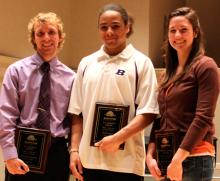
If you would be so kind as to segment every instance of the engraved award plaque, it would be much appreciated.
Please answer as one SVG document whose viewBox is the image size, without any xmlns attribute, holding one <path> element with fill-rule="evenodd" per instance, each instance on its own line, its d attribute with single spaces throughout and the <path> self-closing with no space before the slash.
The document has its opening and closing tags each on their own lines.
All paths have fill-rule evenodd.
<svg viewBox="0 0 220 181">
<path fill-rule="evenodd" d="M 18 157 L 24 161 L 29 167 L 31 172 L 40 173 L 44 173 L 46 166 L 47 158 L 48 154 L 48 150 L 50 146 L 51 137 L 50 132 L 49 130 L 44 130 L 32 128 L 21 127 L 17 127 L 16 130 L 15 135 L 16 133 L 15 140 L 18 153 Z"/>
<path fill-rule="evenodd" d="M 155 135 L 156 151 L 156 157 L 158 165 L 162 173 L 162 176 L 165 176 L 167 172 L 167 168 L 171 161 L 174 155 L 178 148 L 179 144 L 179 131 L 177 130 L 169 130 L 167 131 L 155 131 Z"/>
<path fill-rule="evenodd" d="M 96 103 L 94 118 L 92 133 L 92 135 L 90 145 L 93 147 L 96 142 L 100 141 L 103 137 L 111 135 L 117 132 L 118 131 L 128 123 L 129 106 L 127 105 L 108 104 L 102 103 Z M 124 143 L 120 145 L 120 149 L 124 149 Z"/>
</svg>

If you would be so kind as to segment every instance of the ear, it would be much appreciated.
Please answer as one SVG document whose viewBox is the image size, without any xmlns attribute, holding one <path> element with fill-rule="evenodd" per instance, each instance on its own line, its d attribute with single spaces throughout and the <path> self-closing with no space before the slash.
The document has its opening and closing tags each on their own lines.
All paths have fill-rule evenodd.
<svg viewBox="0 0 220 181">
<path fill-rule="evenodd" d="M 59 39 L 59 43 L 61 43 L 63 40 L 64 39 L 60 37 Z"/>
<path fill-rule="evenodd" d="M 131 28 L 130 30 L 131 26 L 130 28 L 130 24 L 129 22 L 126 26 L 126 37 L 128 38 L 130 34 Z"/>
<path fill-rule="evenodd" d="M 36 44 L 34 35 L 31 39 L 32 43 Z"/>
<path fill-rule="evenodd" d="M 58 48 L 62 47 L 61 46 L 61 44 L 64 40 L 64 38 L 60 38 L 58 44 Z"/>
<path fill-rule="evenodd" d="M 127 27 L 126 33 L 127 35 L 130 31 L 130 24 L 128 24 Z"/>
<path fill-rule="evenodd" d="M 31 42 L 35 49 L 37 48 L 36 42 L 34 36 L 32 40 L 31 41 Z"/>
<path fill-rule="evenodd" d="M 193 32 L 194 36 L 193 34 L 194 38 L 197 38 L 198 34 L 198 31 L 196 30 Z"/>
<path fill-rule="evenodd" d="M 197 33 L 194 33 L 194 38 L 197 38 Z"/>
</svg>

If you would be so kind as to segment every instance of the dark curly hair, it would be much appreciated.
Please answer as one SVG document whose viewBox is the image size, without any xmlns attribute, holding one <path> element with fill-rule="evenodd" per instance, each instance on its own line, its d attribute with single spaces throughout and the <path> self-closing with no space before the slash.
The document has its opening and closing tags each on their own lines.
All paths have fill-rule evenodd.
<svg viewBox="0 0 220 181">
<path fill-rule="evenodd" d="M 105 12 L 110 10 L 115 11 L 119 13 L 120 13 L 121 16 L 123 20 L 125 25 L 128 25 L 129 24 L 130 31 L 127 33 L 127 37 L 131 37 L 129 36 L 133 33 L 133 29 L 134 19 L 130 16 L 129 16 L 127 12 L 122 6 L 118 4 L 111 3 L 106 5 L 101 9 L 100 9 L 98 17 L 98 22 L 99 20 L 101 15 Z"/>
</svg>

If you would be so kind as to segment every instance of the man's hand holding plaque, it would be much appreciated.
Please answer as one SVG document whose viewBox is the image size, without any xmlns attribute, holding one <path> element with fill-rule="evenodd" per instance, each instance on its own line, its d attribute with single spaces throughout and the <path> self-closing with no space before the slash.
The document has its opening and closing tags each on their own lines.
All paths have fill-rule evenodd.
<svg viewBox="0 0 220 181">
<path fill-rule="evenodd" d="M 31 172 L 42 173 L 44 173 L 46 167 L 46 163 L 48 154 L 48 150 L 50 145 L 51 137 L 50 132 L 51 131 L 32 128 L 21 127 L 17 127 L 16 132 L 16 145 L 18 153 L 18 157 L 26 163 L 29 167 Z"/>
<path fill-rule="evenodd" d="M 95 146 L 95 143 L 103 139 L 104 137 L 112 135 L 119 131 L 120 129 L 126 125 L 127 125 L 128 121 L 129 110 L 129 106 L 124 105 L 112 104 L 100 103 L 96 103 L 93 126 L 91 140 L 90 144 L 91 146 Z M 124 149 L 124 143 L 120 145 L 119 149 Z"/>
</svg>

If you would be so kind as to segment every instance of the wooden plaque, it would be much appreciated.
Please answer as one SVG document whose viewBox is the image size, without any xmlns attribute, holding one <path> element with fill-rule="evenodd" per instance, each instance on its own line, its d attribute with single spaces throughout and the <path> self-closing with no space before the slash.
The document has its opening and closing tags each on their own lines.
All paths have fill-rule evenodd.
<svg viewBox="0 0 220 181">
<path fill-rule="evenodd" d="M 161 171 L 163 176 L 166 176 L 167 170 L 168 165 L 170 164 L 173 157 L 178 148 L 179 144 L 179 131 L 177 130 L 170 130 L 166 131 L 155 131 L 156 155 L 157 162 L 159 167 Z"/>
<path fill-rule="evenodd" d="M 107 103 L 96 103 L 92 132 L 90 145 L 93 146 L 96 142 L 100 141 L 103 137 L 107 136 L 112 135 L 118 131 L 128 123 L 129 107 L 128 105 L 107 104 L 105 104 Z M 124 143 L 120 145 L 120 149 L 124 149 Z"/>
<path fill-rule="evenodd" d="M 17 127 L 16 132 L 15 140 L 18 154 L 18 157 L 26 163 L 29 167 L 31 172 L 40 173 L 44 173 L 46 166 L 47 159 L 49 147 L 50 147 L 51 138 L 50 131 L 48 130 L 44 130 L 32 128 L 21 127 Z"/>
</svg>

